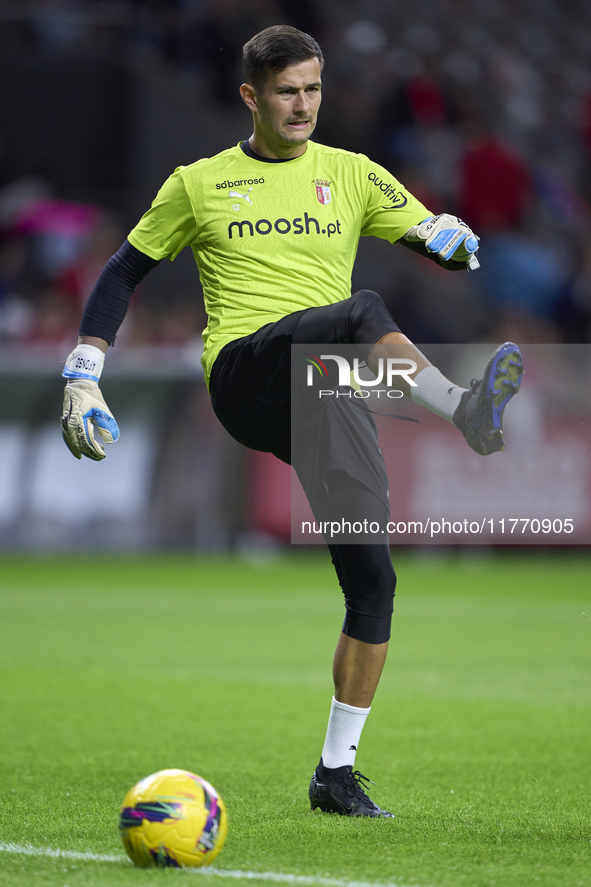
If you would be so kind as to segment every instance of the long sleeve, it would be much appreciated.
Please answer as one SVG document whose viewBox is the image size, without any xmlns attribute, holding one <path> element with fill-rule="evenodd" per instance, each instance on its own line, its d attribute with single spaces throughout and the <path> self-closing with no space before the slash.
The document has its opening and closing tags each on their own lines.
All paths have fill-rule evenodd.
<svg viewBox="0 0 591 887">
<path fill-rule="evenodd" d="M 151 258 L 134 247 L 126 240 L 119 250 L 107 262 L 86 304 L 79 331 L 80 335 L 98 337 L 112 344 L 128 309 L 132 294 L 137 286 L 150 270 L 158 265 L 159 261 Z"/>
</svg>

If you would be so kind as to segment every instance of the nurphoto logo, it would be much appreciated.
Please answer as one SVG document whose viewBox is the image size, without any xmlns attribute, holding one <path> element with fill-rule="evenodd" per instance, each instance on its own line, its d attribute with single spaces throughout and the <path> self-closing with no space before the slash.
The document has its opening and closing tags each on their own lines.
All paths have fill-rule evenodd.
<svg viewBox="0 0 591 887">
<path fill-rule="evenodd" d="M 315 371 L 319 374 L 321 380 L 327 379 L 330 373 L 325 362 L 334 360 L 338 369 L 338 386 L 348 388 L 352 386 L 355 390 L 353 395 L 364 399 L 372 394 L 386 393 L 388 397 L 398 398 L 403 396 L 402 392 L 394 388 L 395 380 L 403 378 L 411 388 L 417 385 L 410 376 L 417 371 L 417 365 L 414 360 L 405 358 L 379 358 L 375 366 L 369 367 L 375 378 L 370 379 L 362 378 L 360 370 L 367 367 L 366 361 L 353 357 L 352 365 L 343 355 L 331 354 L 322 354 L 318 356 L 310 354 L 304 354 L 307 364 L 306 386 L 314 387 Z M 336 392 L 332 389 L 319 389 L 319 397 L 328 396 Z M 384 382 L 388 390 L 376 388 Z M 365 389 L 375 389 L 373 392 Z"/>
</svg>

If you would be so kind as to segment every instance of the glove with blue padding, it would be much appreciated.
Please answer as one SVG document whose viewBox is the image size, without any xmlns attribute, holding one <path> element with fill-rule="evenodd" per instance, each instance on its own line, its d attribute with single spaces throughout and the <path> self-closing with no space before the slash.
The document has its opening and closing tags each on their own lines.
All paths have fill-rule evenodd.
<svg viewBox="0 0 591 887">
<path fill-rule="evenodd" d="M 428 252 L 437 254 L 444 262 L 451 260 L 463 263 L 471 270 L 476 270 L 480 265 L 474 254 L 478 248 L 479 239 L 474 233 L 462 220 L 455 216 L 447 214 L 441 214 L 427 219 L 409 229 L 404 235 L 404 239 L 410 242 L 423 242 Z"/>
<path fill-rule="evenodd" d="M 105 402 L 98 385 L 104 361 L 104 353 L 99 349 L 90 345 L 79 345 L 68 357 L 62 374 L 68 381 L 65 388 L 63 413 L 61 419 L 63 438 L 71 453 L 78 459 L 83 455 L 96 461 L 104 460 L 105 452 L 102 443 L 112 443 L 117 441 L 120 432 L 117 423 Z"/>
</svg>

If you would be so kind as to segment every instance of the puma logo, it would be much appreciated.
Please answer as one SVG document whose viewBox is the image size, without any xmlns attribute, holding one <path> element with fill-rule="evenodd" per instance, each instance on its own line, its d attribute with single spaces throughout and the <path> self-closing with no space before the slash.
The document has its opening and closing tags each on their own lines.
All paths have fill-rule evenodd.
<svg viewBox="0 0 591 887">
<path fill-rule="evenodd" d="M 228 194 L 229 197 L 242 199 L 247 201 L 252 206 L 252 201 L 248 195 L 252 188 L 251 186 L 246 193 L 247 194 L 243 194 L 237 191 L 233 190 L 229 191 Z"/>
</svg>

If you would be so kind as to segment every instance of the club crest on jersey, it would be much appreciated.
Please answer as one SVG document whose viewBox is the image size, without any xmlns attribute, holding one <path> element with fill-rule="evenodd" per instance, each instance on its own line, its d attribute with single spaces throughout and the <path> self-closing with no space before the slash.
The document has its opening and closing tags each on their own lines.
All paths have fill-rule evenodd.
<svg viewBox="0 0 591 887">
<path fill-rule="evenodd" d="M 331 201 L 331 192 L 330 188 L 331 182 L 329 181 L 316 179 L 314 182 L 316 190 L 316 195 L 319 202 L 324 205 L 328 205 Z"/>
</svg>

